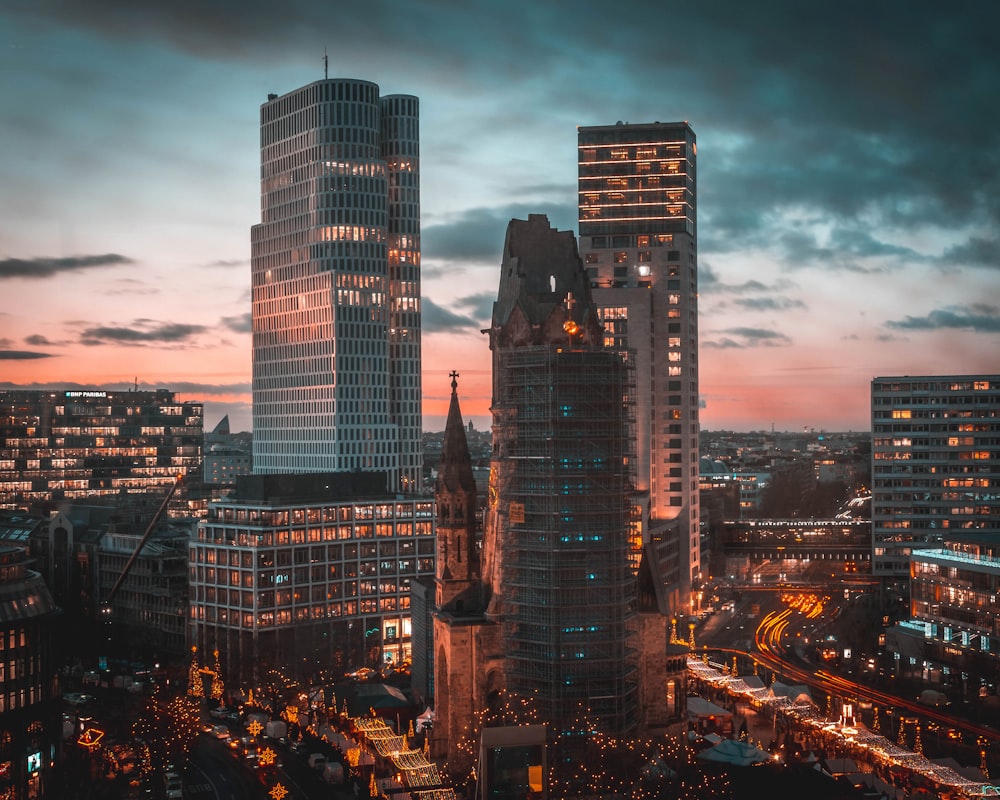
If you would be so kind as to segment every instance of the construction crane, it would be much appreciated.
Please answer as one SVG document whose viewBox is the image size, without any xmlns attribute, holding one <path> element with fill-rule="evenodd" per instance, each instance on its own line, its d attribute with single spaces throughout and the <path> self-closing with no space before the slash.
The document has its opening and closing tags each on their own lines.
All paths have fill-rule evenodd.
<svg viewBox="0 0 1000 800">
<path fill-rule="evenodd" d="M 183 476 L 178 474 L 162 502 L 151 519 L 137 546 L 129 558 L 102 605 L 102 612 L 105 616 L 109 616 L 111 612 L 111 603 L 125 580 L 143 548 L 152 534 L 161 517 L 166 510 L 169 502 L 182 481 Z"/>
</svg>

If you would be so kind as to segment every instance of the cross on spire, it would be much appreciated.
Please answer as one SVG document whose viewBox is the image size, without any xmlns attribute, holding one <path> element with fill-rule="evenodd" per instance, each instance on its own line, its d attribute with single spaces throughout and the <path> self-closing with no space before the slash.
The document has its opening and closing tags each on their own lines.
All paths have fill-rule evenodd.
<svg viewBox="0 0 1000 800">
<path fill-rule="evenodd" d="M 452 378 L 451 387 L 453 391 L 457 389 L 457 378 L 459 377 L 459 373 L 454 370 L 448 376 Z"/>
<path fill-rule="evenodd" d="M 577 301 L 573 297 L 572 291 L 567 293 L 564 303 L 567 310 L 567 314 L 570 315 L 572 314 L 572 310 Z"/>
</svg>

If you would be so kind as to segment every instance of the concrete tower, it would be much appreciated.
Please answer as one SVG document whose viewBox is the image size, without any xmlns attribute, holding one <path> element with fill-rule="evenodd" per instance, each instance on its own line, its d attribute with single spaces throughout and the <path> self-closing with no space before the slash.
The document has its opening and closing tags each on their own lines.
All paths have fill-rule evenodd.
<svg viewBox="0 0 1000 800">
<path fill-rule="evenodd" d="M 261 223 L 252 228 L 252 287 L 254 467 L 256 473 L 378 471 L 387 473 L 390 492 L 418 492 L 422 484 L 419 179 L 418 99 L 403 95 L 379 97 L 379 86 L 362 80 L 331 79 L 318 81 L 281 96 L 271 95 L 261 109 Z"/>
<path fill-rule="evenodd" d="M 701 577 L 698 479 L 699 429 L 696 196 L 696 137 L 687 122 L 590 126 L 578 128 L 579 210 L 580 249 L 607 346 L 626 354 L 635 368 L 634 402 L 637 506 L 642 528 L 634 531 L 629 561 L 636 570 L 645 543 L 651 543 L 659 566 L 657 572 L 668 584 L 670 606 L 676 611 L 688 610 L 692 587 Z"/>
</svg>

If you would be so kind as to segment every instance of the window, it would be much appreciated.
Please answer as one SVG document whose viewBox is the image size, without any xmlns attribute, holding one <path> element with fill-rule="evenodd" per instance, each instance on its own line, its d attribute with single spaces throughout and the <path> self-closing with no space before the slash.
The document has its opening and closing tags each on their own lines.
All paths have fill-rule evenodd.
<svg viewBox="0 0 1000 800">
<path fill-rule="evenodd" d="M 625 263 L 627 262 L 627 252 L 623 251 L 616 251 L 614 254 L 614 262 L 618 264 Z"/>
<path fill-rule="evenodd" d="M 595 253 L 587 253 L 585 257 L 585 264 L 596 264 L 600 262 L 599 254 Z"/>
</svg>

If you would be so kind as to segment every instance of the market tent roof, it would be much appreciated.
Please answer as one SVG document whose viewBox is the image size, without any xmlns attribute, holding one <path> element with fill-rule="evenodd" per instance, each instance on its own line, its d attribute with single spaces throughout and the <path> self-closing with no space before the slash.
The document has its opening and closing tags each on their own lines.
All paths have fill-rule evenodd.
<svg viewBox="0 0 1000 800">
<path fill-rule="evenodd" d="M 770 761 L 771 757 L 768 753 L 747 742 L 739 740 L 727 739 L 716 745 L 697 754 L 697 758 L 722 763 L 743 766 Z"/>
<path fill-rule="evenodd" d="M 687 709 L 689 716 L 732 716 L 732 712 L 709 701 L 699 696 L 692 695 L 687 697 Z"/>
</svg>

